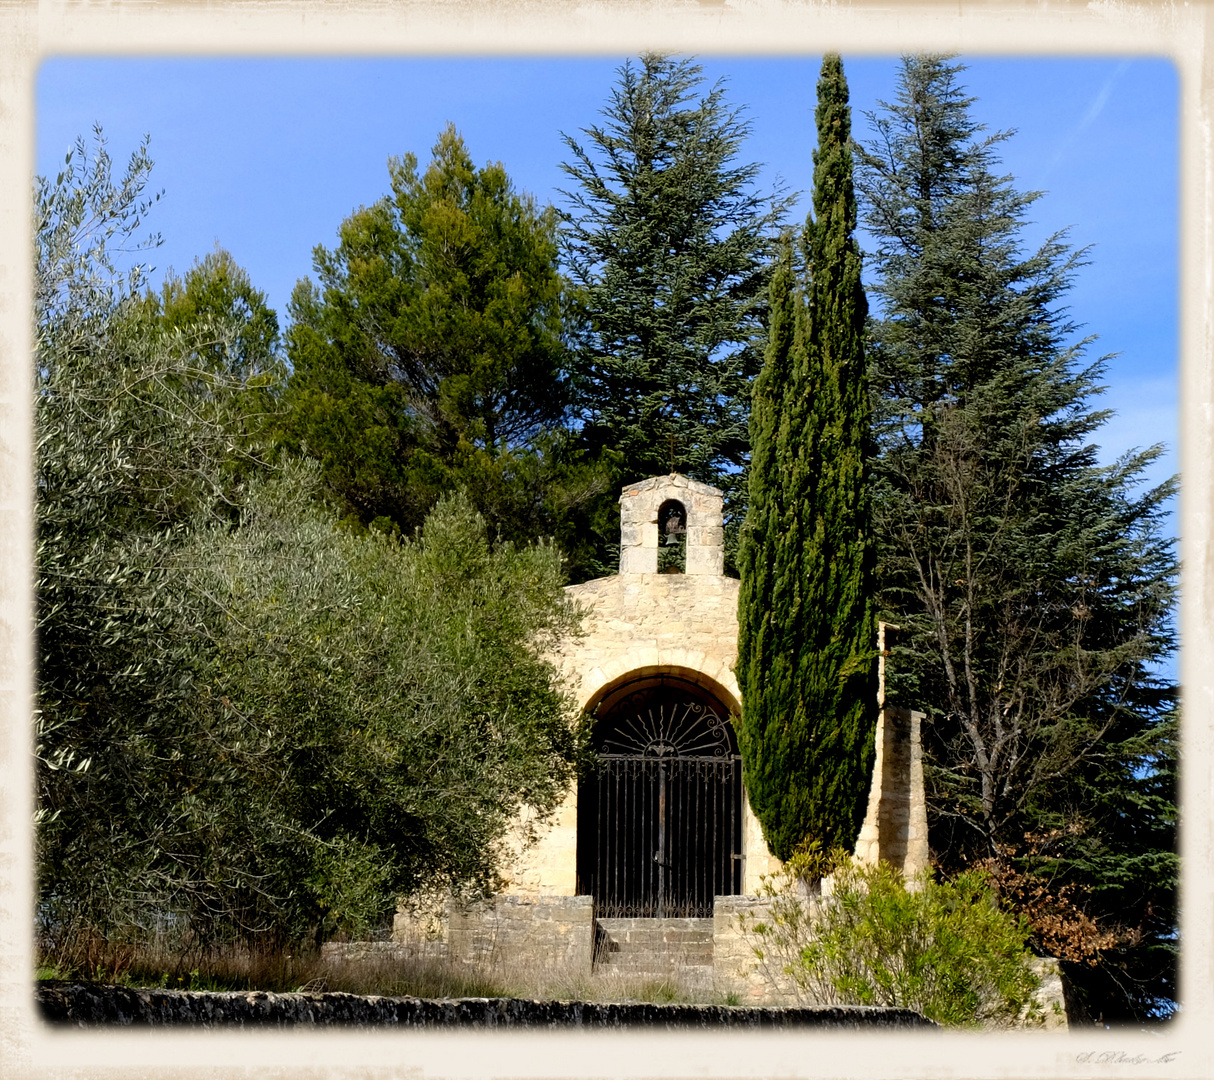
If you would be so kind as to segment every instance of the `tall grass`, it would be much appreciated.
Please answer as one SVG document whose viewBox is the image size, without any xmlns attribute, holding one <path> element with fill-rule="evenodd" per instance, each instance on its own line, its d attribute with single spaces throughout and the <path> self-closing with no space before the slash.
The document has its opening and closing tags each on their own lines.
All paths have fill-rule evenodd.
<svg viewBox="0 0 1214 1080">
<path fill-rule="evenodd" d="M 590 972 L 567 965 L 500 961 L 472 963 L 429 957 L 372 956 L 355 960 L 322 955 L 317 951 L 258 950 L 234 945 L 197 951 L 165 944 L 123 944 L 96 939 L 76 942 L 71 950 L 44 953 L 38 958 L 37 979 L 82 980 L 136 987 L 218 991 L 323 992 L 431 998 L 494 997 L 597 1002 L 736 1004 L 736 1000 L 699 989 L 680 978 L 677 972 L 658 976 L 605 971 Z"/>
</svg>

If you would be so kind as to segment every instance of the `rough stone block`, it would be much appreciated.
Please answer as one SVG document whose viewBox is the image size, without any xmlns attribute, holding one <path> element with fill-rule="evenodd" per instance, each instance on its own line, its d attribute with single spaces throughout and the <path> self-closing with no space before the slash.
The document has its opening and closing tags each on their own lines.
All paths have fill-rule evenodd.
<svg viewBox="0 0 1214 1080">
<path fill-rule="evenodd" d="M 649 548 L 635 546 L 621 550 L 621 557 L 620 574 L 655 574 L 657 569 L 657 553 L 656 546 Z"/>
<path fill-rule="evenodd" d="M 589 973 L 593 940 L 592 898 L 586 896 L 538 897 L 498 896 L 492 903 L 468 908 L 453 908 L 451 913 L 450 954 L 456 960 L 502 960 L 518 963 L 560 963 Z"/>
<path fill-rule="evenodd" d="M 689 548 L 686 557 L 686 575 L 706 575 L 721 576 L 724 572 L 724 555 L 723 550 L 711 548 Z"/>
<path fill-rule="evenodd" d="M 723 549 L 724 537 L 723 527 L 719 524 L 714 525 L 706 524 L 688 530 L 687 544 L 689 549 L 693 547 L 702 548 Z"/>
</svg>

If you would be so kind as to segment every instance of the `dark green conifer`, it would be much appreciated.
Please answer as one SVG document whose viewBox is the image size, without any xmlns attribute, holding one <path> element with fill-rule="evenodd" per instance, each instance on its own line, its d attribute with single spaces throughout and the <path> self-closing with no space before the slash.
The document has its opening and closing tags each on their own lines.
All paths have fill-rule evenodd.
<svg viewBox="0 0 1214 1080">
<path fill-rule="evenodd" d="M 1037 947 L 1065 960 L 1071 985 L 1097 1022 L 1147 1021 L 1175 1009 L 1177 932 L 1176 684 L 1163 664 L 1173 650 L 1177 563 L 1165 518 L 1176 484 L 1142 485 L 1162 446 L 1133 451 L 1107 466 L 1099 463 L 1098 442 L 1109 413 L 1098 407 L 1105 361 L 1085 358 L 1089 343 L 1067 313 L 1066 295 L 1089 254 L 1058 232 L 1033 249 L 1027 242 L 1028 213 L 1043 193 L 1019 191 L 997 157 L 1007 132 L 985 133 L 962 82 L 963 66 L 944 55 L 905 56 L 894 99 L 873 115 L 873 139 L 857 153 L 857 177 L 874 246 L 872 286 L 882 311 L 868 328 L 876 442 L 873 490 L 880 547 L 879 598 L 902 628 L 886 688 L 891 700 L 921 708 L 929 838 L 935 864 L 946 875 L 987 859 L 1005 882 L 1004 896 L 1031 921 Z"/>
<path fill-rule="evenodd" d="M 807 222 L 808 283 L 802 291 L 795 289 L 791 245 L 787 245 L 771 285 L 771 328 L 764 369 L 755 386 L 751 427 L 750 502 L 742 546 L 738 675 L 744 701 L 740 737 L 749 795 L 773 853 L 785 860 L 802 844 L 817 842 L 822 850 L 853 845 L 863 814 L 872 762 L 872 736 L 875 717 L 873 563 L 866 482 L 869 454 L 869 414 L 863 343 L 866 302 L 860 279 L 860 256 L 852 235 L 856 221 L 847 87 L 839 57 L 825 57 L 818 86 L 813 219 Z"/>
<path fill-rule="evenodd" d="M 751 127 L 743 109 L 729 105 L 723 81 L 702 92 L 703 72 L 692 59 L 649 54 L 623 64 L 600 123 L 583 129 L 584 141 L 564 136 L 571 157 L 562 167 L 575 183 L 567 194 L 562 258 L 587 319 L 576 339 L 571 365 L 582 443 L 592 455 L 606 450 L 619 455 L 621 484 L 675 469 L 725 491 L 728 560 L 732 562 L 733 519 L 744 503 L 749 388 L 762 363 L 761 335 L 775 229 L 790 201 L 777 190 L 766 196 L 755 187 L 760 165 L 740 157 Z"/>
</svg>

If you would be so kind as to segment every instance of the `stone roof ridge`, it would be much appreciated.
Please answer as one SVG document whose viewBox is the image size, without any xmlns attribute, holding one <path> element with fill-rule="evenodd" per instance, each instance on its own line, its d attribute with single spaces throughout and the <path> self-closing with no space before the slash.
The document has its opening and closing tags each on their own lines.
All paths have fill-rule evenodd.
<svg viewBox="0 0 1214 1080">
<path fill-rule="evenodd" d="M 635 495 L 659 487 L 685 488 L 693 492 L 704 495 L 715 495 L 719 496 L 723 494 L 721 490 L 708 484 L 690 478 L 678 472 L 674 472 L 666 475 L 651 477 L 623 487 L 621 495 Z"/>
</svg>

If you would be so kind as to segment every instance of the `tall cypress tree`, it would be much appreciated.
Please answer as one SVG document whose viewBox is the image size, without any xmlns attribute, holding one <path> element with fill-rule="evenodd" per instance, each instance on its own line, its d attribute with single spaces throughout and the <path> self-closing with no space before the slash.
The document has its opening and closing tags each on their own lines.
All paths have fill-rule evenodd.
<svg viewBox="0 0 1214 1080">
<path fill-rule="evenodd" d="M 871 764 L 875 706 L 873 558 L 867 489 L 869 412 L 863 338 L 867 307 L 860 279 L 860 256 L 853 235 L 856 222 L 847 85 L 838 55 L 825 56 L 818 86 L 813 218 L 806 225 L 809 281 L 803 290 L 794 289 L 791 245 L 787 245 L 771 284 L 771 327 L 765 365 L 754 389 L 750 502 L 742 543 L 738 674 L 744 702 L 740 738 L 750 799 L 774 854 L 785 860 L 804 842 L 815 841 L 825 850 L 853 845 L 864 810 Z"/>
</svg>

